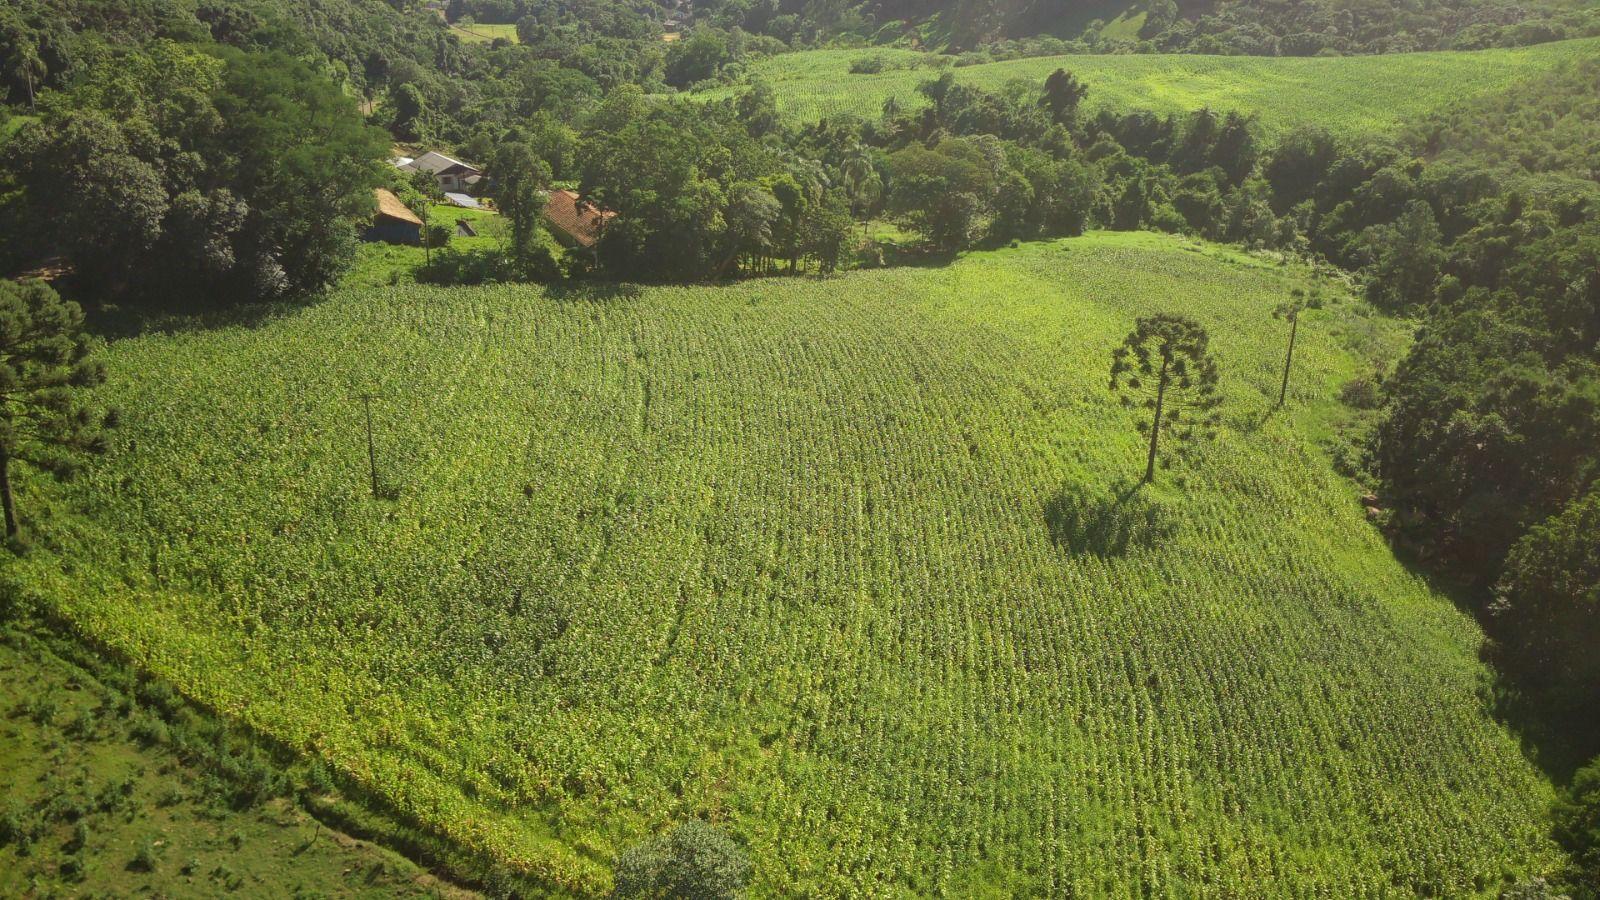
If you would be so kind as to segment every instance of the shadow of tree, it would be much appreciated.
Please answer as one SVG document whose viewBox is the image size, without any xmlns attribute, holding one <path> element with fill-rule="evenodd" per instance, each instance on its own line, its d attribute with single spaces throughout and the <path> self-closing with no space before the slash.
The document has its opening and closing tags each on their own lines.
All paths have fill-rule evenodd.
<svg viewBox="0 0 1600 900">
<path fill-rule="evenodd" d="M 253 329 L 308 308 L 316 303 L 315 299 L 302 299 L 257 303 L 243 303 L 231 306 L 209 306 L 201 302 L 189 303 L 103 305 L 79 299 L 85 310 L 86 330 L 108 341 L 134 337 L 151 333 L 176 333 L 240 328 Z"/>
<path fill-rule="evenodd" d="M 621 300 L 633 300 L 643 295 L 643 289 L 639 284 L 628 282 L 614 282 L 595 279 L 552 283 L 545 286 L 545 295 L 558 302 L 583 303 L 603 303 Z"/>
<path fill-rule="evenodd" d="M 1237 431 L 1244 434 L 1254 434 L 1258 432 L 1276 415 L 1280 412 L 1281 408 L 1274 404 L 1259 412 L 1245 414 L 1233 419 L 1229 424 Z"/>
<path fill-rule="evenodd" d="M 1153 546 L 1169 538 L 1174 530 L 1172 520 L 1163 504 L 1142 490 L 1143 484 L 1123 480 L 1114 484 L 1107 493 L 1082 485 L 1069 485 L 1045 503 L 1043 514 L 1054 543 L 1075 555 L 1086 553 L 1105 558 L 1122 556 L 1132 549 Z"/>
<path fill-rule="evenodd" d="M 1394 557 L 1411 575 L 1425 582 L 1432 592 L 1448 598 L 1458 610 L 1474 618 L 1484 630 L 1477 657 L 1487 667 L 1487 676 L 1477 689 L 1484 711 L 1514 733 L 1525 758 L 1558 784 L 1567 784 L 1575 771 L 1600 750 L 1600 724 L 1582 702 L 1572 703 L 1538 689 L 1539 672 L 1518 670 L 1495 636 L 1499 625 L 1488 610 L 1492 596 L 1487 588 L 1451 574 L 1452 570 L 1438 559 L 1424 558 L 1413 545 L 1389 535 L 1389 543 Z"/>
</svg>

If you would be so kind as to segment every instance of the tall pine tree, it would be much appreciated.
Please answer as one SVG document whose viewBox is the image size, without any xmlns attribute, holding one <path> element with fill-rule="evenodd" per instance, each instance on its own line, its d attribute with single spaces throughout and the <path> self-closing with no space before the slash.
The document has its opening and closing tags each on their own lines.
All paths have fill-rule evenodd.
<svg viewBox="0 0 1600 900">
<path fill-rule="evenodd" d="M 13 461 L 27 463 L 58 478 L 68 478 L 77 471 L 85 454 L 99 454 L 106 449 L 104 430 L 115 425 L 115 412 L 98 413 L 85 403 L 84 390 L 105 381 L 104 365 L 91 358 L 96 343 L 82 331 L 83 313 L 76 303 L 64 302 L 42 281 L 0 282 L 0 493 L 7 539 L 21 534 L 11 479 Z"/>
</svg>

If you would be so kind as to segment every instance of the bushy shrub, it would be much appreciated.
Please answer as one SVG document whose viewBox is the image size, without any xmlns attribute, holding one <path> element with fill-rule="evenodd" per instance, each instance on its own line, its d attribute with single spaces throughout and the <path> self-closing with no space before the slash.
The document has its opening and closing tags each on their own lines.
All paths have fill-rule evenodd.
<svg viewBox="0 0 1600 900">
<path fill-rule="evenodd" d="M 681 900 L 718 900 L 742 896 L 750 874 L 750 863 L 742 850 L 722 829 L 697 819 L 690 819 L 667 833 L 623 852 L 617 863 L 614 896 L 618 898 L 653 898 Z"/>
<path fill-rule="evenodd" d="M 1574 775 L 1572 784 L 1555 809 L 1555 837 L 1571 854 L 1573 860 L 1571 880 L 1582 896 L 1600 896 L 1600 756 Z"/>
<path fill-rule="evenodd" d="M 1378 408 L 1381 404 L 1381 386 L 1377 379 L 1370 376 L 1360 376 L 1347 382 L 1341 387 L 1340 398 L 1345 405 L 1362 410 L 1370 410 Z"/>
<path fill-rule="evenodd" d="M 435 223 L 428 226 L 425 238 L 428 247 L 436 249 L 443 248 L 448 246 L 455 232 L 454 225 L 442 223 Z"/>
</svg>

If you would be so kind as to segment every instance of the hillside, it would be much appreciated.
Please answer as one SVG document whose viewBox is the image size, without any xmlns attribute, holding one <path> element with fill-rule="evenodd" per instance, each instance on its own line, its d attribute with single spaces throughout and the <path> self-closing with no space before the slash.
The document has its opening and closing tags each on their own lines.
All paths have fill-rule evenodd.
<svg viewBox="0 0 1600 900">
<path fill-rule="evenodd" d="M 604 892 L 614 854 L 660 826 L 695 814 L 723 822 L 751 851 L 757 895 L 869 893 L 1171 895 L 1188 891 L 1354 895 L 1471 893 L 1555 864 L 1541 817 L 1552 792 L 1484 708 L 1476 626 L 1395 561 L 1315 442 L 1340 414 L 1332 396 L 1371 361 L 1403 347 L 1404 334 L 1343 299 L 1305 319 L 1289 411 L 1269 416 L 1284 334 L 1269 312 L 1306 273 L 1149 233 L 1097 235 L 966 256 L 955 264 L 707 288 L 352 290 L 264 321 L 121 340 L 109 348 L 106 397 L 125 411 L 110 457 L 60 489 L 31 476 L 21 487 L 37 546 L 4 576 L 69 621 L 217 707 L 326 758 L 437 829 L 576 894 Z M 1108 352 L 1142 312 L 1178 309 L 1208 325 L 1222 360 L 1228 427 L 1193 469 L 1132 495 L 1142 439 L 1105 390 Z M 370 392 L 383 500 L 370 499 L 360 394 Z"/>
<path fill-rule="evenodd" d="M 954 68 L 958 80 L 997 90 L 1016 78 L 1038 83 L 1057 68 L 1066 68 L 1090 85 L 1085 107 L 1179 113 L 1206 107 L 1257 114 L 1266 132 L 1279 134 L 1301 123 L 1315 123 L 1344 135 L 1393 133 L 1418 117 L 1458 101 L 1504 89 L 1523 79 L 1600 52 L 1600 40 L 1586 39 L 1505 50 L 1418 53 L 1336 58 L 1281 58 L 1190 55 L 1077 55 L 1038 57 Z M 907 109 L 925 104 L 916 87 L 937 74 L 934 63 L 946 58 L 902 49 L 815 50 L 779 55 L 753 64 L 750 75 L 766 80 L 776 90 L 779 109 L 793 123 L 844 113 L 874 118 L 891 95 Z M 851 74 L 852 62 L 880 56 L 888 66 L 877 74 Z M 700 95 L 713 98 L 739 92 L 743 88 L 719 88 Z"/>
<path fill-rule="evenodd" d="M 167 718 L 220 755 L 240 746 L 199 736 L 195 711 L 145 687 L 142 702 L 109 687 L 79 665 L 53 654 L 37 640 L 7 628 L 0 631 L 0 761 L 0 794 L 5 801 L 0 839 L 0 895 L 11 897 L 62 896 L 295 896 L 472 898 L 478 896 L 439 881 L 403 857 L 329 828 L 281 797 L 240 799 L 260 787 L 242 765 L 228 775 L 187 762 L 173 752 Z"/>
<path fill-rule="evenodd" d="M 1326 48 L 1342 55 L 1529 45 L 1565 37 L 1594 36 L 1600 19 L 1586 13 L 1587 0 L 1533 0 L 1512 4 L 1490 0 L 1416 0 L 1405 4 L 1298 0 L 1292 4 L 1263 0 L 1161 0 L 1157 2 L 1094 0 L 868 0 L 861 5 L 878 22 L 912 28 L 940 48 L 964 50 L 1006 39 L 1027 39 L 1042 35 L 1104 43 L 1145 41 L 1145 47 L 1161 51 L 1271 56 L 1312 56 Z M 727 0 L 701 0 L 715 9 Z"/>
</svg>

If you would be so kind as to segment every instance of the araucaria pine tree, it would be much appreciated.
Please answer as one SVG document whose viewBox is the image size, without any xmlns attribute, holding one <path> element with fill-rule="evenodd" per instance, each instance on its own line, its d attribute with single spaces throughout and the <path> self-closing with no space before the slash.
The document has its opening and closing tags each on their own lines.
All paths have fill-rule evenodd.
<svg viewBox="0 0 1600 900">
<path fill-rule="evenodd" d="M 105 451 L 104 430 L 116 424 L 114 412 L 96 413 L 84 401 L 83 390 L 104 382 L 104 367 L 90 356 L 96 344 L 82 331 L 83 315 L 77 304 L 62 301 L 53 289 L 41 282 L 0 282 L 0 491 L 7 539 L 20 534 L 11 479 L 11 462 L 23 461 L 60 479 L 73 475 L 85 454 L 97 454 Z"/>
<path fill-rule="evenodd" d="M 1124 406 L 1148 411 L 1149 419 L 1141 418 L 1138 427 L 1149 438 L 1143 482 L 1153 481 L 1158 459 L 1168 468 L 1174 456 L 1187 456 L 1199 440 L 1215 437 L 1221 399 L 1217 391 L 1218 374 L 1216 361 L 1208 349 L 1209 335 L 1197 322 L 1182 316 L 1163 314 L 1137 319 L 1136 327 L 1113 352 L 1109 389 L 1118 394 Z M 1170 438 L 1166 455 L 1161 452 L 1162 437 Z"/>
</svg>

